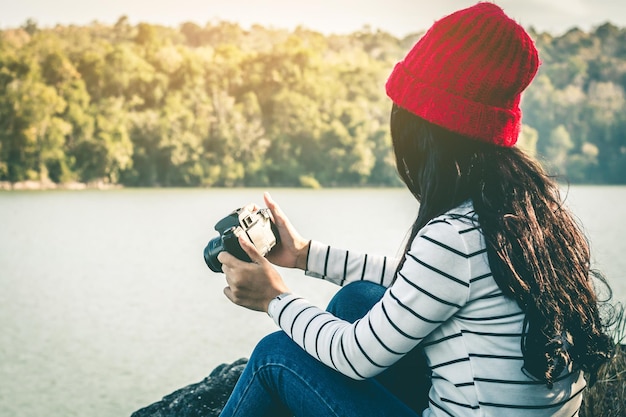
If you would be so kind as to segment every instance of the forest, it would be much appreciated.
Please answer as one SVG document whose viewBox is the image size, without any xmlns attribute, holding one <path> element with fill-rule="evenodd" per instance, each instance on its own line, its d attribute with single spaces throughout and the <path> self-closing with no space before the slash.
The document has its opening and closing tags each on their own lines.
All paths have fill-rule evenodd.
<svg viewBox="0 0 626 417">
<path fill-rule="evenodd" d="M 124 15 L 114 24 L 60 25 L 43 29 L 30 19 L 20 27 L 0 30 L 0 182 L 38 181 L 57 184 L 97 182 L 132 187 L 224 187 L 269 186 L 309 187 L 396 186 L 400 184 L 395 168 L 388 125 L 391 104 L 383 88 L 390 71 L 424 32 L 417 32 L 401 39 L 368 26 L 349 34 L 323 34 L 301 27 L 290 31 L 258 25 L 245 29 L 235 23 L 216 20 L 202 26 L 191 21 L 174 28 L 145 23 L 131 24 Z M 586 32 L 575 28 L 559 36 L 528 29 L 540 52 L 540 71 L 522 99 L 523 125 L 519 146 L 539 158 L 550 173 L 569 183 L 626 184 L 626 30 L 607 23 Z"/>
</svg>

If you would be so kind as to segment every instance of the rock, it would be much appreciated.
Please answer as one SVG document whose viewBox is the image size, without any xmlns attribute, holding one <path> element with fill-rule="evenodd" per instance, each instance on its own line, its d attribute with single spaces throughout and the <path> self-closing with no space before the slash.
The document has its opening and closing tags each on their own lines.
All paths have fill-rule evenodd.
<svg viewBox="0 0 626 417">
<path fill-rule="evenodd" d="M 247 358 L 242 358 L 230 364 L 222 364 L 214 369 L 208 377 L 197 383 L 186 386 L 164 397 L 159 401 L 133 413 L 130 417 L 217 417 L 228 399 L 247 362 Z"/>
</svg>

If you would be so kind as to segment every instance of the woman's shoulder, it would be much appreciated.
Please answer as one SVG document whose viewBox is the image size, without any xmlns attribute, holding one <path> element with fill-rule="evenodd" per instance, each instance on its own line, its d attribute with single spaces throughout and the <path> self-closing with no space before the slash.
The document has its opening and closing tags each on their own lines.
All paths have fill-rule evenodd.
<svg viewBox="0 0 626 417">
<path fill-rule="evenodd" d="M 433 243 L 454 253 L 461 254 L 465 256 L 471 253 L 482 250 L 482 234 L 478 220 L 471 201 L 467 201 L 452 209 L 434 218 L 424 227 L 419 231 L 412 245 L 420 245 L 421 242 Z"/>
<path fill-rule="evenodd" d="M 427 226 L 433 226 L 439 224 L 452 226 L 460 232 L 467 232 L 469 227 L 472 230 L 479 230 L 478 216 L 474 210 L 473 204 L 471 200 L 466 200 L 466 201 L 429 221 Z"/>
</svg>

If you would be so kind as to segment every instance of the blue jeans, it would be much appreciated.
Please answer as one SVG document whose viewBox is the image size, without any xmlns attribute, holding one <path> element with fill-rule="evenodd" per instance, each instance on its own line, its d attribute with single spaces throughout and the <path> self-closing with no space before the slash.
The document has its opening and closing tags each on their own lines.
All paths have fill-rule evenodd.
<svg viewBox="0 0 626 417">
<path fill-rule="evenodd" d="M 327 416 L 344 417 L 354 416 L 363 417 L 419 417 L 421 411 L 427 407 L 427 394 L 430 384 L 428 370 L 421 348 L 417 348 L 381 374 L 374 378 L 361 381 L 353 380 L 319 362 L 296 344 L 284 332 L 280 331 L 267 336 L 258 343 L 220 416 L 225 417 L 280 417 L 284 416 L 311 417 L 323 417 Z M 344 320 L 353 321 L 363 316 L 384 294 L 385 288 L 374 283 L 360 281 L 344 286 L 330 302 L 327 310 Z"/>
</svg>

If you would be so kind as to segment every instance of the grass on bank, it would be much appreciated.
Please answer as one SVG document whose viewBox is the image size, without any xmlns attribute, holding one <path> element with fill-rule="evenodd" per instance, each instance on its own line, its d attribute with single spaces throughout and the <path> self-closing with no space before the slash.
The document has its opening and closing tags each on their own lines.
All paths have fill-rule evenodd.
<svg viewBox="0 0 626 417">
<path fill-rule="evenodd" d="M 586 390 L 580 412 L 579 417 L 622 417 L 626 416 L 626 343 L 626 313 L 623 305 L 618 305 L 616 312 L 615 323 L 612 329 L 613 337 L 617 344 L 613 359 L 607 364 L 602 369 L 595 384 Z"/>
</svg>

